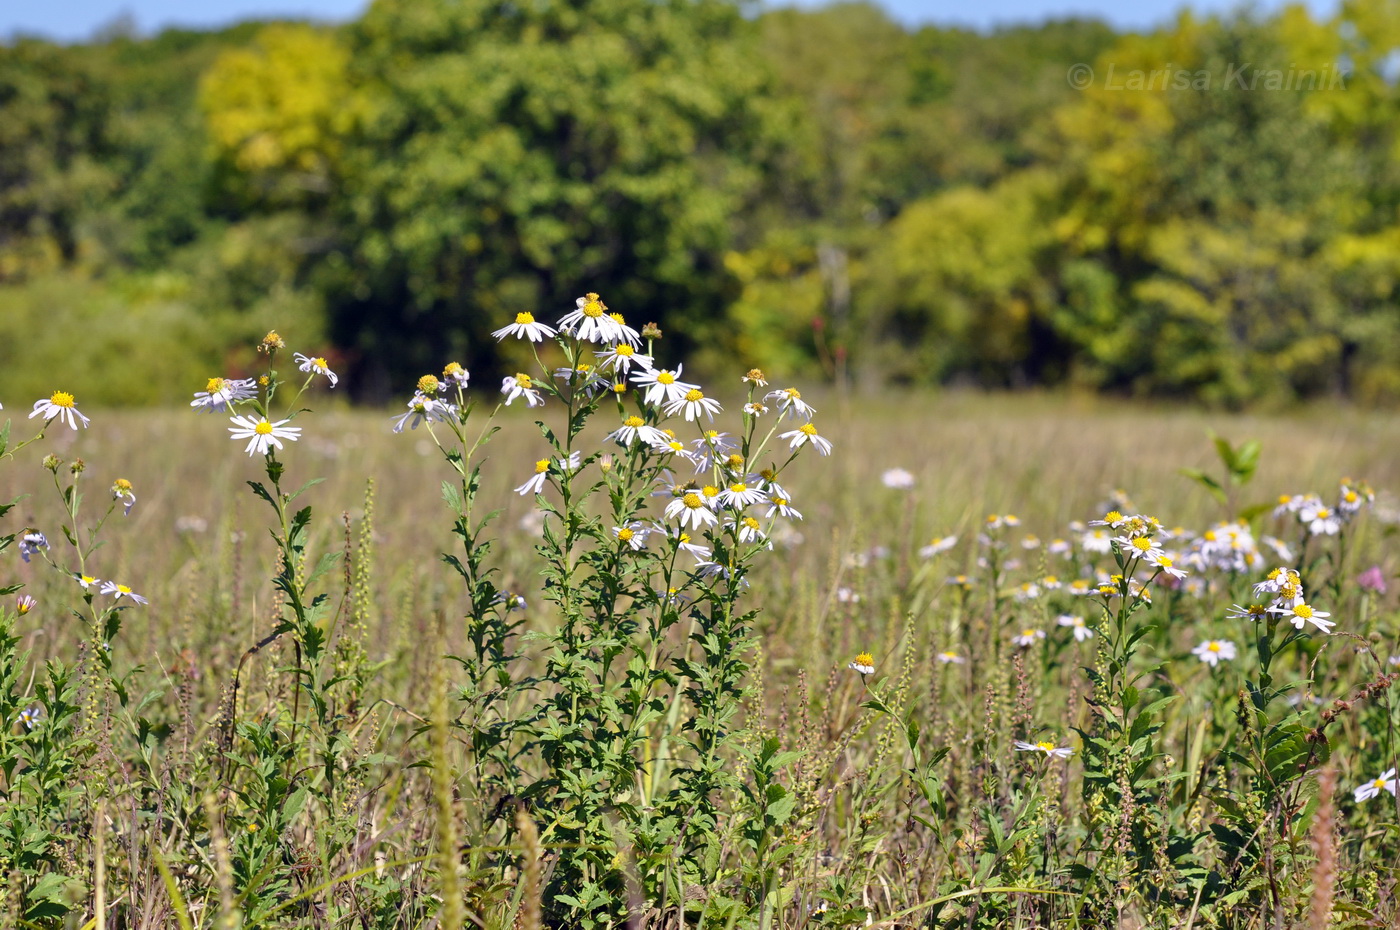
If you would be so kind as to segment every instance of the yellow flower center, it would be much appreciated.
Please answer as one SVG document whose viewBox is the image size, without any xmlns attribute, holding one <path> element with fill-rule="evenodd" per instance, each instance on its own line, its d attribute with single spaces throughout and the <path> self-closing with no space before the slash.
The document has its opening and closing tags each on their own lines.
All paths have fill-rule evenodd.
<svg viewBox="0 0 1400 930">
<path fill-rule="evenodd" d="M 615 354 L 622 357 L 630 357 L 634 355 L 634 349 L 629 345 L 625 343 L 621 343 L 615 349 Z"/>
<path fill-rule="evenodd" d="M 665 371 L 661 371 L 656 378 L 656 383 L 664 385 L 670 385 L 674 383 L 676 379 L 672 373 Z"/>
<path fill-rule="evenodd" d="M 549 459 L 542 460 L 538 460 L 535 464 L 535 474 L 541 474 L 547 472 L 549 465 Z"/>
<path fill-rule="evenodd" d="M 128 595 L 132 593 L 132 589 L 128 586 L 124 584 L 117 584 L 116 587 L 117 591 L 121 594 L 128 594 Z"/>
<path fill-rule="evenodd" d="M 1158 565 L 1163 568 L 1170 568 L 1174 566 L 1174 561 L 1171 557 L 1163 555 L 1158 558 Z"/>
<path fill-rule="evenodd" d="M 273 425 L 267 420 L 263 418 L 255 427 L 254 431 L 260 435 L 270 435 L 273 431 Z"/>
<path fill-rule="evenodd" d="M 209 378 L 206 384 L 206 392 L 210 394 L 216 393 L 222 390 L 225 384 L 225 379 L 219 377 Z"/>
<path fill-rule="evenodd" d="M 1313 617 L 1314 611 L 1311 606 L 1303 603 L 1297 605 L 1292 609 L 1295 616 L 1305 619 L 1309 619 Z"/>
<path fill-rule="evenodd" d="M 645 422 L 639 417 L 635 415 L 628 417 L 624 422 L 624 426 L 631 428 L 635 428 L 643 426 Z"/>
<path fill-rule="evenodd" d="M 518 325 L 524 325 L 533 324 L 535 321 L 533 315 L 527 312 L 521 312 L 516 315 L 515 322 Z"/>
<path fill-rule="evenodd" d="M 1141 552 L 1145 552 L 1153 548 L 1153 540 L 1149 537 L 1137 537 L 1132 540 L 1132 546 Z"/>
<path fill-rule="evenodd" d="M 612 391 L 616 394 L 621 394 L 625 393 L 627 389 L 627 385 L 623 383 L 615 383 L 612 388 Z"/>
<path fill-rule="evenodd" d="M 435 376 L 429 374 L 421 377 L 417 383 L 417 388 L 419 392 L 426 395 L 430 395 L 437 392 L 439 388 L 440 382 Z"/>
<path fill-rule="evenodd" d="M 1316 519 L 1327 519 L 1331 514 L 1330 510 L 1326 508 L 1319 508 L 1316 512 Z"/>
<path fill-rule="evenodd" d="M 684 506 L 691 509 L 698 509 L 703 507 L 703 501 L 699 495 L 692 491 L 685 494 L 682 499 Z"/>
<path fill-rule="evenodd" d="M 736 483 L 731 485 L 729 489 L 732 493 L 741 494 L 748 490 L 744 483 Z"/>
<path fill-rule="evenodd" d="M 800 427 L 800 432 L 809 437 L 814 437 L 817 435 L 817 431 L 814 425 L 808 423 Z"/>
<path fill-rule="evenodd" d="M 1218 653 L 1221 651 L 1221 647 L 1219 643 L 1215 641 L 1210 641 L 1207 646 L 1208 651 L 1212 653 Z"/>
<path fill-rule="evenodd" d="M 671 440 L 668 444 L 670 448 L 673 452 L 679 452 L 684 450 L 684 444 L 676 440 Z"/>
<path fill-rule="evenodd" d="M 716 486 L 706 485 L 703 489 L 704 496 L 708 498 L 713 498 L 719 494 L 719 490 Z"/>
<path fill-rule="evenodd" d="M 726 461 L 728 465 L 731 469 L 737 469 L 743 466 L 745 460 L 741 454 L 735 453 L 730 455 Z"/>
<path fill-rule="evenodd" d="M 683 544 L 688 544 L 691 539 L 690 534 L 682 532 L 679 536 L 679 541 Z"/>
<path fill-rule="evenodd" d="M 617 537 L 620 541 L 628 542 L 635 536 L 634 531 L 629 528 L 622 528 L 618 530 Z"/>
<path fill-rule="evenodd" d="M 530 389 L 532 386 L 532 380 L 530 376 L 519 372 L 515 377 L 517 384 L 517 386 L 523 389 Z"/>
<path fill-rule="evenodd" d="M 801 398 L 800 392 L 795 388 L 789 388 L 784 390 L 789 398 L 796 400 Z"/>
<path fill-rule="evenodd" d="M 1035 744 L 1037 749 L 1048 753 L 1052 751 L 1056 748 L 1053 742 L 1046 741 L 1042 741 Z"/>
<path fill-rule="evenodd" d="M 741 521 L 744 526 L 752 530 L 758 530 L 760 526 L 759 522 L 753 516 L 747 516 Z"/>
<path fill-rule="evenodd" d="M 1373 787 L 1380 789 L 1386 788 L 1386 781 L 1382 778 L 1377 778 L 1372 784 Z"/>
<path fill-rule="evenodd" d="M 67 408 L 73 407 L 74 403 L 74 396 L 69 393 L 61 391 L 55 391 L 51 396 L 50 401 L 51 405 Z"/>
<path fill-rule="evenodd" d="M 855 664 L 863 666 L 873 666 L 873 655 L 867 652 L 864 652 L 857 655 L 855 659 Z"/>
<path fill-rule="evenodd" d="M 605 308 L 601 302 L 597 299 L 597 295 L 590 295 L 582 310 L 583 314 L 591 318 L 599 318 L 603 316 Z"/>
<path fill-rule="evenodd" d="M 685 395 L 685 400 L 688 402 L 695 402 L 703 399 L 704 396 L 701 390 L 692 388 Z"/>
<path fill-rule="evenodd" d="M 1121 521 L 1123 518 L 1123 514 L 1116 510 L 1111 510 L 1105 514 L 1104 521 L 1111 524 Z"/>
<path fill-rule="evenodd" d="M 463 370 L 462 366 L 456 362 L 451 362 L 446 365 L 443 370 L 443 374 L 445 378 L 451 378 L 461 374 Z"/>
<path fill-rule="evenodd" d="M 625 325 L 625 318 L 619 313 L 608 313 L 609 318 L 620 325 Z"/>
<path fill-rule="evenodd" d="M 313 368 L 320 370 L 324 370 L 328 367 L 325 358 L 321 357 L 322 358 L 314 358 L 310 360 Z"/>
<path fill-rule="evenodd" d="M 113 487 L 123 492 L 130 491 L 132 486 L 129 480 L 123 478 L 119 478 L 114 481 Z"/>
<path fill-rule="evenodd" d="M 787 506 L 789 502 L 788 499 L 780 497 L 773 497 L 773 503 L 778 506 L 781 507 Z"/>
</svg>

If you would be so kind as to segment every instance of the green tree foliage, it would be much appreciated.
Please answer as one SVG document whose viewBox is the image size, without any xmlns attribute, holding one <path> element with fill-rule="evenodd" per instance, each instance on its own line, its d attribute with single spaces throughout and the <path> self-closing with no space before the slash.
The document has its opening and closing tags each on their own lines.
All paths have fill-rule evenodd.
<svg viewBox="0 0 1400 930">
<path fill-rule="evenodd" d="M 727 286 L 721 263 L 733 213 L 753 187 L 760 126 L 753 103 L 764 87 L 747 38 L 751 30 L 737 6 L 724 0 L 595 0 L 504 6 L 482 0 L 379 0 L 350 31 L 354 82 L 373 112 L 346 152 L 346 179 L 334 202 L 345 249 L 329 267 L 336 338 L 364 354 L 368 372 L 428 368 L 445 352 L 479 364 L 493 358 L 489 333 L 521 312 L 565 307 L 586 288 L 651 319 L 708 320 L 722 309 Z"/>
</svg>

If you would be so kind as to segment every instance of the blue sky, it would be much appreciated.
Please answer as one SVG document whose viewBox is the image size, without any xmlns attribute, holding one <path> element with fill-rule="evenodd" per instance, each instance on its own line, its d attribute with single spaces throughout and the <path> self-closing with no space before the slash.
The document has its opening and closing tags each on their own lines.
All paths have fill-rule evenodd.
<svg viewBox="0 0 1400 930">
<path fill-rule="evenodd" d="M 249 18 L 290 17 L 342 20 L 354 17 L 367 5 L 367 0 L 0 0 L 0 37 L 8 37 L 19 31 L 66 41 L 84 40 L 123 13 L 128 14 L 142 33 L 170 25 L 201 27 L 218 26 Z M 898 18 L 908 23 L 929 22 L 987 28 L 1002 24 L 1037 21 L 1076 14 L 1096 16 L 1121 29 L 1146 29 L 1170 20 L 1182 4 L 1177 0 L 983 0 L 978 4 L 957 3 L 946 0 L 885 0 L 884 5 Z M 1200 11 L 1225 11 L 1236 5 L 1230 0 L 1195 0 L 1190 5 Z M 1336 0 L 1308 0 L 1308 5 L 1319 14 L 1335 9 Z M 1269 11 L 1283 5 L 1277 0 L 1256 3 L 1257 8 Z"/>
</svg>

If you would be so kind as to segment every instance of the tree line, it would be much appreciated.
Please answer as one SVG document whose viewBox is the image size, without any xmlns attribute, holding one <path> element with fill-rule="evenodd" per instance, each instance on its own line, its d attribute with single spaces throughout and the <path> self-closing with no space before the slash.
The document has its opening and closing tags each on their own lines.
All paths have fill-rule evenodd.
<svg viewBox="0 0 1400 930">
<path fill-rule="evenodd" d="M 562 311 L 584 290 L 597 291 L 632 322 L 673 327 L 702 371 L 758 365 L 777 375 L 825 376 L 874 384 L 1048 386 L 1239 405 L 1333 395 L 1379 403 L 1400 395 L 1400 113 L 1400 23 L 1379 0 L 1350 0 L 1328 21 L 1302 7 L 1202 18 L 1183 12 L 1169 28 L 1125 35 L 1089 19 L 977 32 L 941 27 L 905 28 L 868 3 L 760 11 L 730 0 L 377 0 L 359 20 L 334 28 L 282 21 L 140 37 L 113 31 L 76 46 L 16 37 L 0 47 L 0 364 L 15 388 L 49 392 L 57 370 L 119 402 L 166 402 L 213 373 L 246 363 L 233 348 L 272 324 L 326 340 L 361 398 L 378 401 L 450 355 L 484 375 L 517 364 L 488 334 L 521 312 Z"/>
</svg>

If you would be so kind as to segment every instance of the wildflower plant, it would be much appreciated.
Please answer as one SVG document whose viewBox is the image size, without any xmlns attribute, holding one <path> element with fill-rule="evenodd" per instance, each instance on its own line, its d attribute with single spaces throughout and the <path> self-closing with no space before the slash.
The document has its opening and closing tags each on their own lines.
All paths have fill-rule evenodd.
<svg viewBox="0 0 1400 930">
<path fill-rule="evenodd" d="M 472 757 L 458 788 L 475 802 L 468 808 L 489 813 L 513 798 L 539 826 L 540 842 L 559 852 L 544 895 L 548 919 L 582 927 L 622 919 L 631 890 L 688 922 L 694 887 L 711 888 L 708 907 L 724 908 L 715 884 L 723 873 L 716 843 L 739 828 L 734 795 L 744 784 L 735 763 L 746 759 L 761 790 L 746 788 L 769 832 L 745 837 L 764 856 L 791 813 L 791 805 L 774 804 L 777 772 L 790 757 L 771 745 L 749 754 L 741 706 L 750 684 L 753 612 L 742 604 L 750 573 L 767 549 L 773 524 L 797 517 L 781 475 L 807 444 L 830 453 L 830 444 L 809 425 L 813 410 L 793 390 L 772 414 L 756 398 L 762 377 L 748 377 L 749 401 L 725 429 L 723 404 L 656 361 L 661 332 L 651 325 L 638 332 L 590 293 L 551 327 L 524 313 L 494 335 L 528 344 L 538 370 L 504 378 L 500 399 L 483 418 L 464 392 L 431 375 L 420 380 L 411 409 L 441 403 L 441 418 L 422 418 L 454 476 L 442 489 L 454 519 L 458 550 L 444 556 L 467 585 L 466 654 L 459 657 L 461 710 L 455 717 Z M 522 397 L 538 411 L 543 448 L 516 493 L 532 497 L 545 519 L 537 551 L 546 610 L 532 613 L 528 630 L 495 580 L 486 528 L 494 515 L 475 512 L 484 452 L 503 407 Z M 489 848 L 492 828 L 489 817 L 477 818 L 473 846 Z M 773 891 L 769 881 L 740 895 L 763 897 Z M 604 425 L 601 443 L 586 432 L 595 421 Z M 477 855 L 473 869 L 492 864 Z"/>
</svg>

